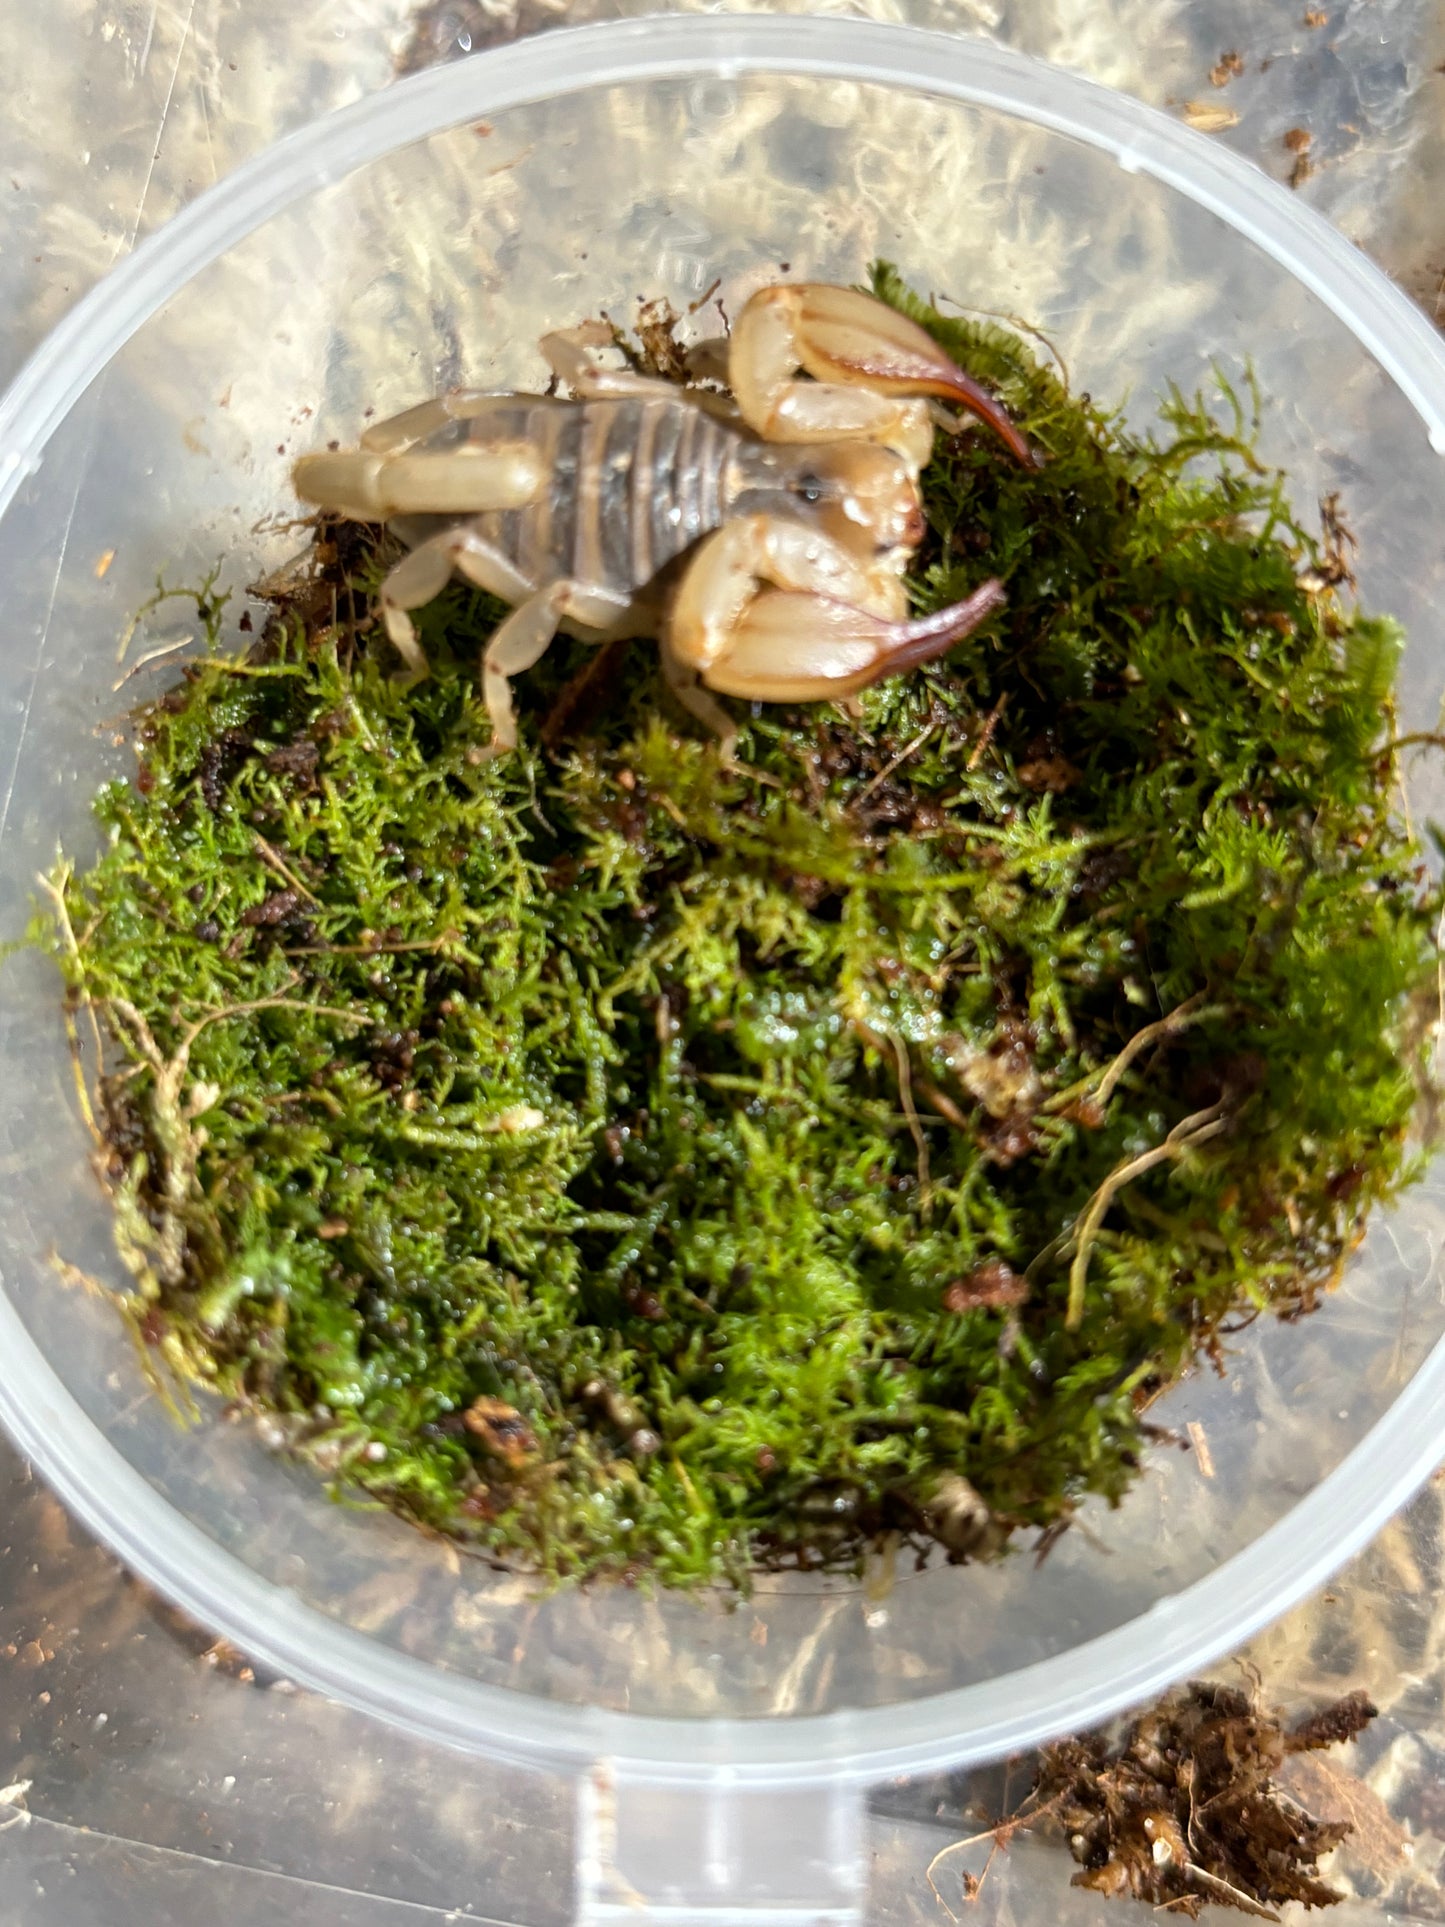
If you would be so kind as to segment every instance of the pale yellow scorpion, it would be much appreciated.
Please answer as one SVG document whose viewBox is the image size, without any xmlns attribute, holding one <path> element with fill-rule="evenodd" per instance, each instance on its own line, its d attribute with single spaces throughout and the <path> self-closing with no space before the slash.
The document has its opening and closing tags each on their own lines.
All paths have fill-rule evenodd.
<svg viewBox="0 0 1445 1927">
<path fill-rule="evenodd" d="M 689 361 L 700 382 L 688 387 L 603 366 L 594 352 L 613 338 L 601 322 L 546 336 L 541 351 L 574 398 L 461 390 L 423 403 L 366 430 L 357 449 L 309 454 L 295 463 L 294 484 L 301 499 L 351 519 L 390 523 L 409 549 L 384 580 L 380 602 L 390 639 L 415 676 L 427 670 L 409 613 L 437 597 L 455 572 L 514 606 L 484 650 L 483 694 L 497 752 L 516 746 L 516 727 L 508 679 L 535 664 L 560 628 L 587 639 L 655 636 L 668 684 L 732 755 L 737 726 L 707 691 L 769 702 L 839 699 L 939 655 L 1004 603 L 1000 582 L 988 579 L 959 604 L 910 621 L 903 575 L 926 530 L 918 478 L 931 455 L 938 401 L 946 398 L 984 420 L 1023 463 L 1035 457 L 1001 406 L 948 358 L 921 327 L 870 295 L 824 283 L 765 286 L 746 302 L 727 340 L 699 344 Z"/>
</svg>

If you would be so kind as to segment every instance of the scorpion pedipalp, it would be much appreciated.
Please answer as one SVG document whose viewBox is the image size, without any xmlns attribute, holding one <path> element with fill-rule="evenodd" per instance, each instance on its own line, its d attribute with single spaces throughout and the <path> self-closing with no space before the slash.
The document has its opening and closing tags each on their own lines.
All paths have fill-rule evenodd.
<svg viewBox="0 0 1445 1927">
<path fill-rule="evenodd" d="M 708 683 L 723 693 L 771 702 L 838 700 L 939 657 L 1005 604 L 1001 582 L 989 578 L 964 601 L 925 617 L 891 622 L 827 597 L 772 590 L 760 591 L 733 633 L 731 645 L 709 671 Z"/>
<path fill-rule="evenodd" d="M 1037 457 L 999 403 L 945 354 L 922 327 L 886 304 L 858 290 L 806 282 L 762 288 L 749 299 L 734 326 L 729 353 L 729 381 L 745 420 L 758 433 L 773 441 L 807 441 L 855 437 L 881 441 L 924 464 L 931 446 L 932 422 L 926 406 L 913 398 L 938 397 L 952 400 L 986 423 L 1021 462 L 1033 466 Z M 796 380 L 799 369 L 814 379 Z"/>
<path fill-rule="evenodd" d="M 1006 600 L 1000 582 L 991 578 L 963 602 L 924 618 L 906 620 L 903 584 L 891 573 L 870 571 L 838 543 L 816 529 L 788 519 L 757 515 L 730 521 L 701 545 L 674 598 L 665 640 L 673 655 L 721 693 L 764 701 L 812 701 L 844 697 L 937 656 L 984 622 Z"/>
</svg>

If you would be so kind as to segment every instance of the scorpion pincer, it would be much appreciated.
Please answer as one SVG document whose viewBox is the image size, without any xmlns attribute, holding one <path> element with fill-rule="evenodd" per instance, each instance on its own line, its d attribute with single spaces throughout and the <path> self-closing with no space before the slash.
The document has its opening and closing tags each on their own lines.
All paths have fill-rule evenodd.
<svg viewBox="0 0 1445 1927">
<path fill-rule="evenodd" d="M 390 523 L 409 551 L 384 580 L 380 599 L 388 636 L 416 678 L 427 670 L 409 613 L 436 597 L 455 573 L 513 605 L 484 650 L 483 693 L 497 754 L 517 743 L 509 679 L 536 663 L 560 627 L 586 639 L 655 636 L 667 681 L 685 707 L 716 733 L 730 759 L 737 727 L 709 691 L 766 702 L 839 699 L 941 654 L 1003 605 L 1002 585 L 990 578 L 955 606 L 909 621 L 903 575 L 926 530 L 918 477 L 931 456 L 937 403 L 950 400 L 984 421 L 1022 463 L 1036 458 L 1007 413 L 914 323 L 869 295 L 824 283 L 766 286 L 747 301 L 729 338 L 694 348 L 691 369 L 725 374 L 726 388 L 684 386 L 602 366 L 594 352 L 612 340 L 604 323 L 547 335 L 541 351 L 574 398 L 457 390 L 372 426 L 355 450 L 308 454 L 295 463 L 294 484 L 302 500 L 354 520 Z"/>
</svg>

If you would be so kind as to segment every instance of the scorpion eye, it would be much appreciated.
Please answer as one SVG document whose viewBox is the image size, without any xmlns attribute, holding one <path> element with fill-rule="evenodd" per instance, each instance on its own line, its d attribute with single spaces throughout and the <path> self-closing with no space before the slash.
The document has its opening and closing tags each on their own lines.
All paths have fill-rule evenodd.
<svg viewBox="0 0 1445 1927">
<path fill-rule="evenodd" d="M 807 504 L 815 504 L 823 498 L 824 491 L 821 479 L 812 473 L 805 473 L 797 477 L 793 485 L 794 491 Z"/>
</svg>

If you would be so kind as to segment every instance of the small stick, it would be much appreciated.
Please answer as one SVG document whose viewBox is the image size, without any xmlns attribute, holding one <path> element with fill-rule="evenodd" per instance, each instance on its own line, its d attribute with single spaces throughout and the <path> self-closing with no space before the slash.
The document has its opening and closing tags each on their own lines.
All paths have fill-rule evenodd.
<svg viewBox="0 0 1445 1927">
<path fill-rule="evenodd" d="M 1131 1038 L 1107 1067 L 1093 1096 L 1100 1105 L 1107 1105 L 1120 1080 L 1138 1056 L 1152 1043 L 1196 1024 L 1227 1013 L 1228 1005 L 1199 1006 L 1204 993 L 1200 992 L 1183 1002 L 1163 1018 L 1145 1026 Z M 1096 1072 L 1089 1075 L 1050 1098 L 1042 1108 L 1052 1112 L 1065 1106 L 1087 1090 Z"/>
<path fill-rule="evenodd" d="M 305 885 L 292 869 L 288 867 L 277 851 L 258 832 L 254 837 L 254 847 L 264 863 L 283 879 L 290 887 L 318 908 L 322 907 L 314 894 Z"/>
<path fill-rule="evenodd" d="M 328 1016 L 349 1021 L 364 1028 L 374 1021 L 356 1011 L 314 1003 L 306 1000 L 277 995 L 214 1009 L 192 1024 L 179 1046 L 173 1063 L 184 1065 L 188 1059 L 190 1049 L 202 1030 L 214 1022 L 227 1020 L 269 1009 L 288 1009 L 320 1016 Z"/>
<path fill-rule="evenodd" d="M 1089 1258 L 1100 1226 L 1119 1189 L 1161 1163 L 1171 1161 L 1224 1130 L 1227 1122 L 1217 1105 L 1183 1119 L 1158 1146 L 1116 1166 L 1099 1186 L 1077 1227 L 1075 1255 L 1070 1270 L 1066 1329 L 1077 1330 L 1082 1320 Z"/>
<path fill-rule="evenodd" d="M 859 795 L 852 800 L 850 808 L 858 808 L 906 761 L 918 750 L 940 725 L 935 721 L 929 723 L 924 730 L 873 778 Z"/>
<path fill-rule="evenodd" d="M 917 1149 L 921 1198 L 926 1199 L 929 1182 L 929 1164 L 927 1146 L 913 1098 L 913 1078 L 906 1048 L 902 1040 L 892 1031 L 879 1033 L 861 1019 L 849 1020 L 853 1029 L 866 1045 L 881 1054 L 890 1047 L 897 1063 L 901 1104 Z M 956 1107 L 930 1084 L 920 1084 L 919 1088 L 926 1101 L 936 1105 L 940 1115 L 951 1123 L 956 1120 L 966 1129 L 966 1121 Z"/>
<path fill-rule="evenodd" d="M 957 1129 L 967 1131 L 969 1126 L 967 1117 L 956 1103 L 929 1080 L 919 1077 L 914 1080 L 914 1086 L 919 1097 L 926 1103 L 942 1118 Z"/>
<path fill-rule="evenodd" d="M 630 645 L 626 640 L 614 639 L 603 644 L 589 655 L 559 693 L 542 724 L 541 739 L 546 749 L 555 750 L 567 736 L 587 734 L 601 719 Z"/>
<path fill-rule="evenodd" d="M 987 1841 L 991 1844 L 988 1860 L 975 1888 L 969 1897 L 975 1900 L 999 1850 L 1007 1850 L 1016 1832 L 1030 1830 L 1032 1824 L 1053 1814 L 1064 1795 L 1057 1793 L 1041 1805 L 1030 1806 L 1037 1796 L 1031 1791 L 1016 1812 L 1008 1815 L 993 1826 L 966 1838 L 951 1842 L 934 1855 L 925 1872 L 925 1877 L 937 1900 L 958 1927 L 958 1917 L 943 1898 L 933 1878 L 934 1870 L 951 1855 Z"/>
<path fill-rule="evenodd" d="M 383 955 L 410 952 L 440 952 L 459 939 L 461 933 L 450 928 L 435 939 L 363 944 L 335 945 L 329 944 L 291 947 L 282 953 L 288 957 L 342 955 Z"/>
<path fill-rule="evenodd" d="M 1008 698 L 1008 692 L 1005 691 L 985 720 L 980 736 L 966 764 L 966 769 L 971 772 L 977 768 L 992 741 Z"/>
<path fill-rule="evenodd" d="M 943 1897 L 934 1879 L 934 1872 L 940 1863 L 954 1854 L 988 1840 L 991 1844 L 990 1865 L 992 1860 L 992 1853 L 997 1850 L 996 1829 L 989 1829 L 982 1833 L 949 1843 L 935 1854 L 925 1870 L 925 1878 L 936 1899 L 952 1921 L 959 1927 L 959 1918 Z"/>
<path fill-rule="evenodd" d="M 911 1068 L 906 1047 L 902 1039 L 891 1031 L 886 1034 L 895 1054 L 898 1070 L 900 1094 L 903 1108 L 917 1151 L 920 1201 L 926 1205 L 929 1187 L 929 1160 L 927 1143 L 922 1131 L 912 1093 Z"/>
<path fill-rule="evenodd" d="M 126 682 L 150 665 L 174 654 L 190 645 L 194 640 L 193 636 L 187 635 L 168 643 L 159 645 L 138 658 L 112 685 L 112 693 L 118 692 Z"/>
<path fill-rule="evenodd" d="M 98 1078 L 104 1063 L 104 1049 L 93 999 L 84 981 L 85 971 L 80 945 L 75 934 L 65 894 L 66 889 L 73 875 L 73 867 L 68 863 L 62 867 L 58 886 L 42 873 L 37 878 L 38 884 L 51 900 L 63 940 L 81 978 L 76 991 L 89 1018 L 96 1058 L 96 1073 Z M 108 1147 L 97 1122 L 86 1081 L 79 1037 L 72 1010 L 66 1008 L 65 1022 L 78 1101 L 85 1124 L 96 1144 L 102 1150 Z"/>
<path fill-rule="evenodd" d="M 1197 1880 L 1228 1898 L 1229 1902 L 1240 1910 L 1259 1918 L 1278 1923 L 1281 1915 L 1262 1904 L 1225 1879 L 1208 1871 L 1192 1860 L 1184 1871 L 1190 1879 Z"/>
<path fill-rule="evenodd" d="M 963 304 L 945 292 L 932 305 L 938 307 L 946 303 L 964 314 L 973 314 L 1005 322 L 1019 332 L 1028 334 L 1041 343 L 1058 365 L 1062 385 L 1067 390 L 1070 386 L 1069 370 L 1061 352 L 1053 341 L 1040 329 L 1024 318 L 1010 311 L 994 310 L 970 304 Z"/>
</svg>

